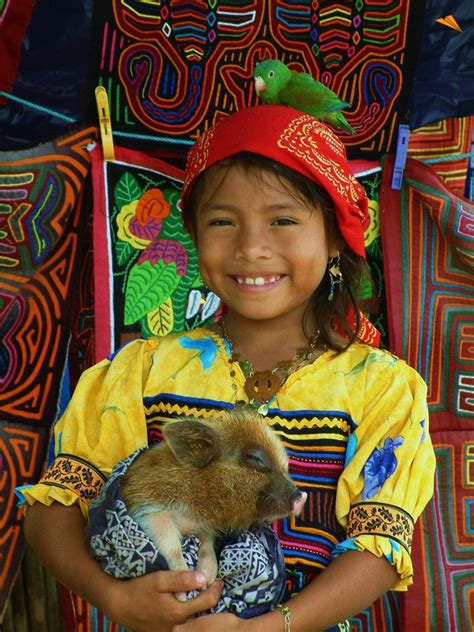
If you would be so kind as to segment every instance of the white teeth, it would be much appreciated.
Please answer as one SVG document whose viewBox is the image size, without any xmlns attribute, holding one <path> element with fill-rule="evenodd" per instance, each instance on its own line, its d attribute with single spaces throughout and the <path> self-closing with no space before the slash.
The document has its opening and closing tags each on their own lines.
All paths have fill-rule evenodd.
<svg viewBox="0 0 474 632">
<path fill-rule="evenodd" d="M 279 276 L 274 276 L 266 278 L 262 277 L 235 277 L 239 284 L 264 286 L 262 285 L 274 283 L 281 277 Z"/>
</svg>

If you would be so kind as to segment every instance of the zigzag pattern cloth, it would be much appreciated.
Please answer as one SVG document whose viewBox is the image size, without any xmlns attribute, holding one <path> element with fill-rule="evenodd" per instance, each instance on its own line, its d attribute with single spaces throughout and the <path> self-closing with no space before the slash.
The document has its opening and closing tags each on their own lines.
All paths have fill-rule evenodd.
<svg viewBox="0 0 474 632">
<path fill-rule="evenodd" d="M 89 73 L 89 94 L 93 95 L 95 86 L 103 85 L 107 90 L 112 107 L 112 127 L 115 133 L 125 135 L 124 144 L 137 147 L 137 143 L 156 145 L 157 136 L 167 143 L 188 141 L 207 129 L 218 117 L 257 103 L 252 78 L 255 63 L 267 57 L 280 59 L 293 70 L 307 72 L 330 88 L 349 105 L 346 118 L 357 131 L 357 135 L 343 134 L 351 158 L 359 157 L 377 159 L 381 154 L 395 149 L 397 124 L 405 120 L 412 75 L 421 38 L 423 3 L 410 0 L 362 0 L 352 3 L 335 3 L 328 1 L 306 3 L 289 0 L 255 0 L 176 3 L 168 0 L 158 3 L 132 3 L 121 0 L 94 3 L 92 44 L 94 64 Z M 95 104 L 90 103 L 90 114 L 96 117 Z"/>
<path fill-rule="evenodd" d="M 469 166 L 469 157 L 460 158 L 459 155 L 465 155 L 471 153 L 471 145 L 474 128 L 474 117 L 447 119 L 419 128 L 411 133 L 409 140 L 407 155 L 412 158 L 422 161 L 436 159 L 441 156 L 444 160 L 431 164 L 432 168 L 443 181 L 450 191 L 459 196 L 464 196 L 466 188 L 466 182 Z"/>
<path fill-rule="evenodd" d="M 115 148 L 115 161 L 104 161 L 98 145 L 91 153 L 94 188 L 94 210 L 95 291 L 102 301 L 96 301 L 96 356 L 98 361 L 120 348 L 126 341 L 140 336 L 161 335 L 191 329 L 216 316 L 220 305 L 219 298 L 205 287 L 199 275 L 196 249 L 188 233 L 183 227 L 179 203 L 184 174 L 181 170 L 143 153 L 119 147 Z"/>
<path fill-rule="evenodd" d="M 385 161 L 381 203 L 385 211 L 382 227 L 390 339 L 393 350 L 421 373 L 427 383 L 431 433 L 437 456 L 437 485 L 434 496 L 417 526 L 413 551 L 415 582 L 403 599 L 402 629 L 407 632 L 471 629 L 474 614 L 469 596 L 474 589 L 472 570 L 474 547 L 472 543 L 474 436 L 472 424 L 474 416 L 474 327 L 472 319 L 474 295 L 472 244 L 474 235 L 474 204 L 451 193 L 430 168 L 413 159 L 407 160 L 401 191 L 389 188 L 394 159 L 388 157 Z"/>
<path fill-rule="evenodd" d="M 84 182 L 90 167 L 89 158 L 84 146 L 94 138 L 94 127 L 77 132 L 66 138 L 21 152 L 4 152 L 0 154 L 0 390 L 0 449 L 3 470 L 7 475 L 0 478 L 0 557 L 3 561 L 0 576 L 0 612 L 2 612 L 12 584 L 18 570 L 23 548 L 21 532 L 21 512 L 16 507 L 14 487 L 35 482 L 40 476 L 45 456 L 50 427 L 70 389 L 67 365 L 67 350 L 71 327 L 73 295 L 84 259 L 86 232 L 81 210 Z"/>
</svg>

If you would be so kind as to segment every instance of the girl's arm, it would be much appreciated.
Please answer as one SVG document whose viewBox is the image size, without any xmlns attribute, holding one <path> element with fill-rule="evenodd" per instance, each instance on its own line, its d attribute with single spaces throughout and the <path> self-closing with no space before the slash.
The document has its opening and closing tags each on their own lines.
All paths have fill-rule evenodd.
<svg viewBox="0 0 474 632">
<path fill-rule="evenodd" d="M 337 624 L 367 608 L 380 596 L 395 585 L 398 580 L 398 574 L 385 558 L 379 558 L 367 551 L 348 551 L 338 557 L 310 584 L 300 593 L 286 603 L 291 612 L 291 632 L 319 632 Z M 252 619 L 244 620 L 228 614 L 204 616 L 174 628 L 174 632 L 205 632 L 212 629 L 213 632 L 284 632 L 284 616 L 278 611 L 273 611 L 267 614 Z"/>
<path fill-rule="evenodd" d="M 29 508 L 25 517 L 24 531 L 27 541 L 46 567 L 60 583 L 93 604 L 113 621 L 138 631 L 172 632 L 174 624 L 186 621 L 190 616 L 213 607 L 218 601 L 221 591 L 220 582 L 215 582 L 197 597 L 184 603 L 178 601 L 172 593 L 198 589 L 205 583 L 205 577 L 199 581 L 198 573 L 161 571 L 128 580 L 115 579 L 103 571 L 91 555 L 84 539 L 85 521 L 77 505 L 67 507 L 55 502 L 50 507 L 37 503 Z"/>
<path fill-rule="evenodd" d="M 398 572 L 384 557 L 380 558 L 367 551 L 347 551 L 336 559 L 303 591 L 288 602 L 291 612 L 291 629 L 295 632 L 313 632 L 323 630 L 357 614 L 367 608 L 384 593 L 392 588 L 398 582 Z"/>
</svg>

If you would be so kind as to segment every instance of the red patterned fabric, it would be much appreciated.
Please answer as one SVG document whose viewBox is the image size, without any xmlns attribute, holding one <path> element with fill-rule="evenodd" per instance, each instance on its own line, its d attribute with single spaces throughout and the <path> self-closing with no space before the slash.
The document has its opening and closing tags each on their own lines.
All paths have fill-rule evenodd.
<svg viewBox="0 0 474 632">
<path fill-rule="evenodd" d="M 474 629 L 474 562 L 474 432 L 456 430 L 431 433 L 437 461 L 437 473 L 433 498 L 417 523 L 413 545 L 414 583 L 404 598 L 402 613 L 403 632 L 431 632 L 435 630 L 462 632 Z"/>
<path fill-rule="evenodd" d="M 431 434 L 437 457 L 437 475 L 435 493 L 416 528 L 412 554 L 415 576 L 414 585 L 402 599 L 402 628 L 403 632 L 429 632 L 433 630 L 471 630 L 474 619 L 474 579 L 472 562 L 474 558 L 474 506 L 473 502 L 474 478 L 474 286 L 472 248 L 474 241 L 474 204 L 450 191 L 431 168 L 413 159 L 407 159 L 401 191 L 392 190 L 390 186 L 394 160 L 391 156 L 385 160 L 381 195 L 382 229 L 389 329 L 391 349 L 419 371 L 427 383 Z"/>
<path fill-rule="evenodd" d="M 10 92 L 14 81 L 16 77 L 19 63 L 21 45 L 29 24 L 35 0 L 6 0 L 0 4 L 0 90 L 6 92 Z M 0 104 L 5 103 L 6 99 L 0 96 Z"/>
<path fill-rule="evenodd" d="M 61 613 L 63 620 L 65 632 L 126 632 L 125 628 L 109 620 L 106 615 L 99 611 L 90 604 L 65 588 L 60 585 L 59 590 Z"/>
<path fill-rule="evenodd" d="M 252 152 L 274 160 L 300 173 L 325 189 L 334 202 L 340 231 L 349 247 L 360 256 L 365 257 L 363 228 L 368 224 L 368 204 L 365 190 L 356 180 L 346 159 L 346 152 L 343 144 L 327 126 L 313 117 L 286 106 L 265 105 L 247 108 L 221 119 L 199 139 L 188 154 L 186 176 L 183 187 L 182 204 L 184 209 L 194 181 L 203 171 L 222 160 L 243 151 Z"/>
<path fill-rule="evenodd" d="M 390 186 L 393 158 L 389 156 L 384 163 L 384 178 L 381 194 L 382 222 L 382 239 L 384 253 L 388 319 L 391 350 L 414 366 L 428 383 L 428 403 L 430 407 L 431 430 L 436 431 L 472 428 L 474 381 L 472 375 L 474 363 L 474 328 L 472 318 L 474 302 L 474 291 L 472 246 L 474 238 L 474 204 L 451 193 L 430 167 L 412 159 L 407 160 L 401 191 L 392 190 Z"/>
<path fill-rule="evenodd" d="M 92 127 L 77 131 L 66 137 L 29 150 L 0 153 L 0 359 L 0 454 L 2 458 L 0 484 L 0 618 L 19 567 L 24 545 L 21 529 L 22 510 L 16 507 L 15 487 L 34 483 L 39 479 L 45 459 L 50 430 L 69 388 L 68 353 L 71 329 L 77 332 L 83 328 L 72 325 L 78 306 L 77 290 L 86 251 L 86 223 L 82 215 L 82 203 L 86 179 L 90 169 L 90 160 L 85 146 L 95 138 L 96 129 Z"/>
<path fill-rule="evenodd" d="M 420 161 L 436 160 L 441 156 L 443 160 L 430 164 L 432 168 L 443 181 L 450 191 L 463 197 L 466 187 L 466 181 L 469 164 L 469 157 L 459 157 L 468 154 L 471 150 L 471 146 L 474 129 L 474 116 L 460 118 L 450 118 L 419 128 L 411 133 L 408 146 L 407 155 Z"/>
</svg>

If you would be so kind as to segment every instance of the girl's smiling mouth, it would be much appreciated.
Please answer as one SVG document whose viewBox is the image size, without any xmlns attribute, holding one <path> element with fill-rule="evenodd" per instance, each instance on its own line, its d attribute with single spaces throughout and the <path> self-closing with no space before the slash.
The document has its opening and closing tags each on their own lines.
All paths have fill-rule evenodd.
<svg viewBox="0 0 474 632">
<path fill-rule="evenodd" d="M 231 275 L 232 279 L 237 282 L 238 285 L 242 286 L 255 287 L 269 287 L 274 285 L 282 279 L 284 275 L 278 274 L 273 275 L 257 276 L 243 276 Z"/>
</svg>

